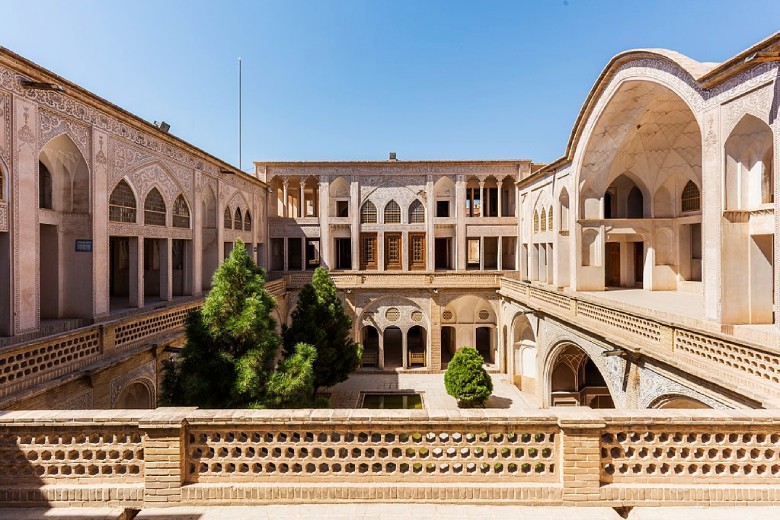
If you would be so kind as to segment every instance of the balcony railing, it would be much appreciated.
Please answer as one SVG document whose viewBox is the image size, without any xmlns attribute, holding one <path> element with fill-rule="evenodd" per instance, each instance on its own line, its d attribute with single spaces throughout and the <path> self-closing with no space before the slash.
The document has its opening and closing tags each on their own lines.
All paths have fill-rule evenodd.
<svg viewBox="0 0 780 520">
<path fill-rule="evenodd" d="M 639 308 L 628 309 L 622 304 L 611 305 L 595 298 L 577 293 L 567 293 L 517 280 L 501 278 L 501 294 L 533 309 L 538 310 L 589 330 L 594 330 L 627 350 L 641 353 L 682 368 L 687 372 L 709 381 L 715 381 L 768 406 L 776 406 L 780 401 L 780 349 L 775 345 L 759 345 L 710 330 L 687 323 L 680 323 L 661 318 L 650 310 L 644 312 Z"/>
<path fill-rule="evenodd" d="M 634 412 L 580 408 L 533 410 L 514 416 L 506 410 L 200 410 L 189 408 L 162 408 L 155 410 L 69 411 L 37 411 L 9 412 L 0 416 L 0 502 L 6 507 L 44 505 L 114 506 L 233 505 L 276 502 L 394 501 L 522 503 L 528 505 L 587 505 L 604 507 L 654 505 L 753 505 L 757 499 L 769 504 L 780 500 L 780 457 L 779 410 L 666 410 Z"/>
</svg>

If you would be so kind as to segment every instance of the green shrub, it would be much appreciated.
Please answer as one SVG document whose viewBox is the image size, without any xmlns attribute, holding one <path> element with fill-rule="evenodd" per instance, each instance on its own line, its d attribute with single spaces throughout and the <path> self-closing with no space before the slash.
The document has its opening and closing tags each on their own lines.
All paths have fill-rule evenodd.
<svg viewBox="0 0 780 520">
<path fill-rule="evenodd" d="M 455 354 L 449 363 L 444 378 L 445 386 L 447 393 L 457 399 L 460 407 L 468 407 L 483 406 L 492 393 L 493 389 L 492 379 L 483 367 L 483 359 L 476 349 L 469 347 L 464 347 Z"/>
</svg>

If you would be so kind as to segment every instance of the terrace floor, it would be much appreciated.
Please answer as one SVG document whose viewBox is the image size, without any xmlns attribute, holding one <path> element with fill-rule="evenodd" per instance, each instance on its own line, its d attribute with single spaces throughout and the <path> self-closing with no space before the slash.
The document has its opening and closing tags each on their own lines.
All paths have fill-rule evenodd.
<svg viewBox="0 0 780 520">
<path fill-rule="evenodd" d="M 348 380 L 324 391 L 330 394 L 330 407 L 335 408 L 344 408 L 353 409 L 358 407 L 361 392 L 395 392 L 399 391 L 418 392 L 423 394 L 423 408 L 428 409 L 457 409 L 457 401 L 447 394 L 444 385 L 444 374 L 383 373 L 353 373 Z M 508 381 L 507 376 L 503 374 L 491 374 L 494 388 L 493 394 L 486 404 L 486 408 L 495 408 L 513 410 L 539 409 L 539 404 L 534 396 L 522 392 Z"/>
</svg>

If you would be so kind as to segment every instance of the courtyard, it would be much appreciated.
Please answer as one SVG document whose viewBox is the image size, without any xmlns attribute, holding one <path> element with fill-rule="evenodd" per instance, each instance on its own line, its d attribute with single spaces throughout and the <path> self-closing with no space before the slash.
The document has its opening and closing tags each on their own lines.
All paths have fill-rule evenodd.
<svg viewBox="0 0 780 520">
<path fill-rule="evenodd" d="M 352 374 L 348 380 L 323 391 L 324 394 L 330 394 L 329 400 L 331 408 L 342 409 L 359 408 L 361 393 L 421 393 L 423 398 L 423 408 L 429 410 L 457 409 L 456 399 L 447 394 L 444 385 L 444 374 L 394 373 L 358 372 Z M 520 391 L 517 386 L 510 383 L 506 374 L 490 374 L 493 381 L 493 393 L 486 403 L 486 408 L 518 411 L 541 408 L 539 402 L 533 395 Z"/>
</svg>

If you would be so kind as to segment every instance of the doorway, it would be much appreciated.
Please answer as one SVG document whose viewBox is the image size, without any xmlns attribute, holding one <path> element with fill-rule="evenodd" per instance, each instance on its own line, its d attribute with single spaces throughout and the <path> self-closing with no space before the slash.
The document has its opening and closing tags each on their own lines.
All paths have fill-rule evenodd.
<svg viewBox="0 0 780 520">
<path fill-rule="evenodd" d="M 620 287 L 620 243 L 614 242 L 609 242 L 604 246 L 606 247 L 605 256 L 605 285 L 609 287 Z"/>
<path fill-rule="evenodd" d="M 398 368 L 403 366 L 403 333 L 400 328 L 393 326 L 385 329 L 383 341 L 384 349 L 384 366 L 387 368 Z"/>
<path fill-rule="evenodd" d="M 452 269 L 451 254 L 451 238 L 435 238 L 435 270 L 448 270 Z"/>
<path fill-rule="evenodd" d="M 350 238 L 336 238 L 336 269 L 351 270 L 352 268 L 352 246 Z"/>
<path fill-rule="evenodd" d="M 644 242 L 633 242 L 634 258 L 634 276 L 635 286 L 641 288 L 643 285 L 644 257 Z"/>
</svg>

